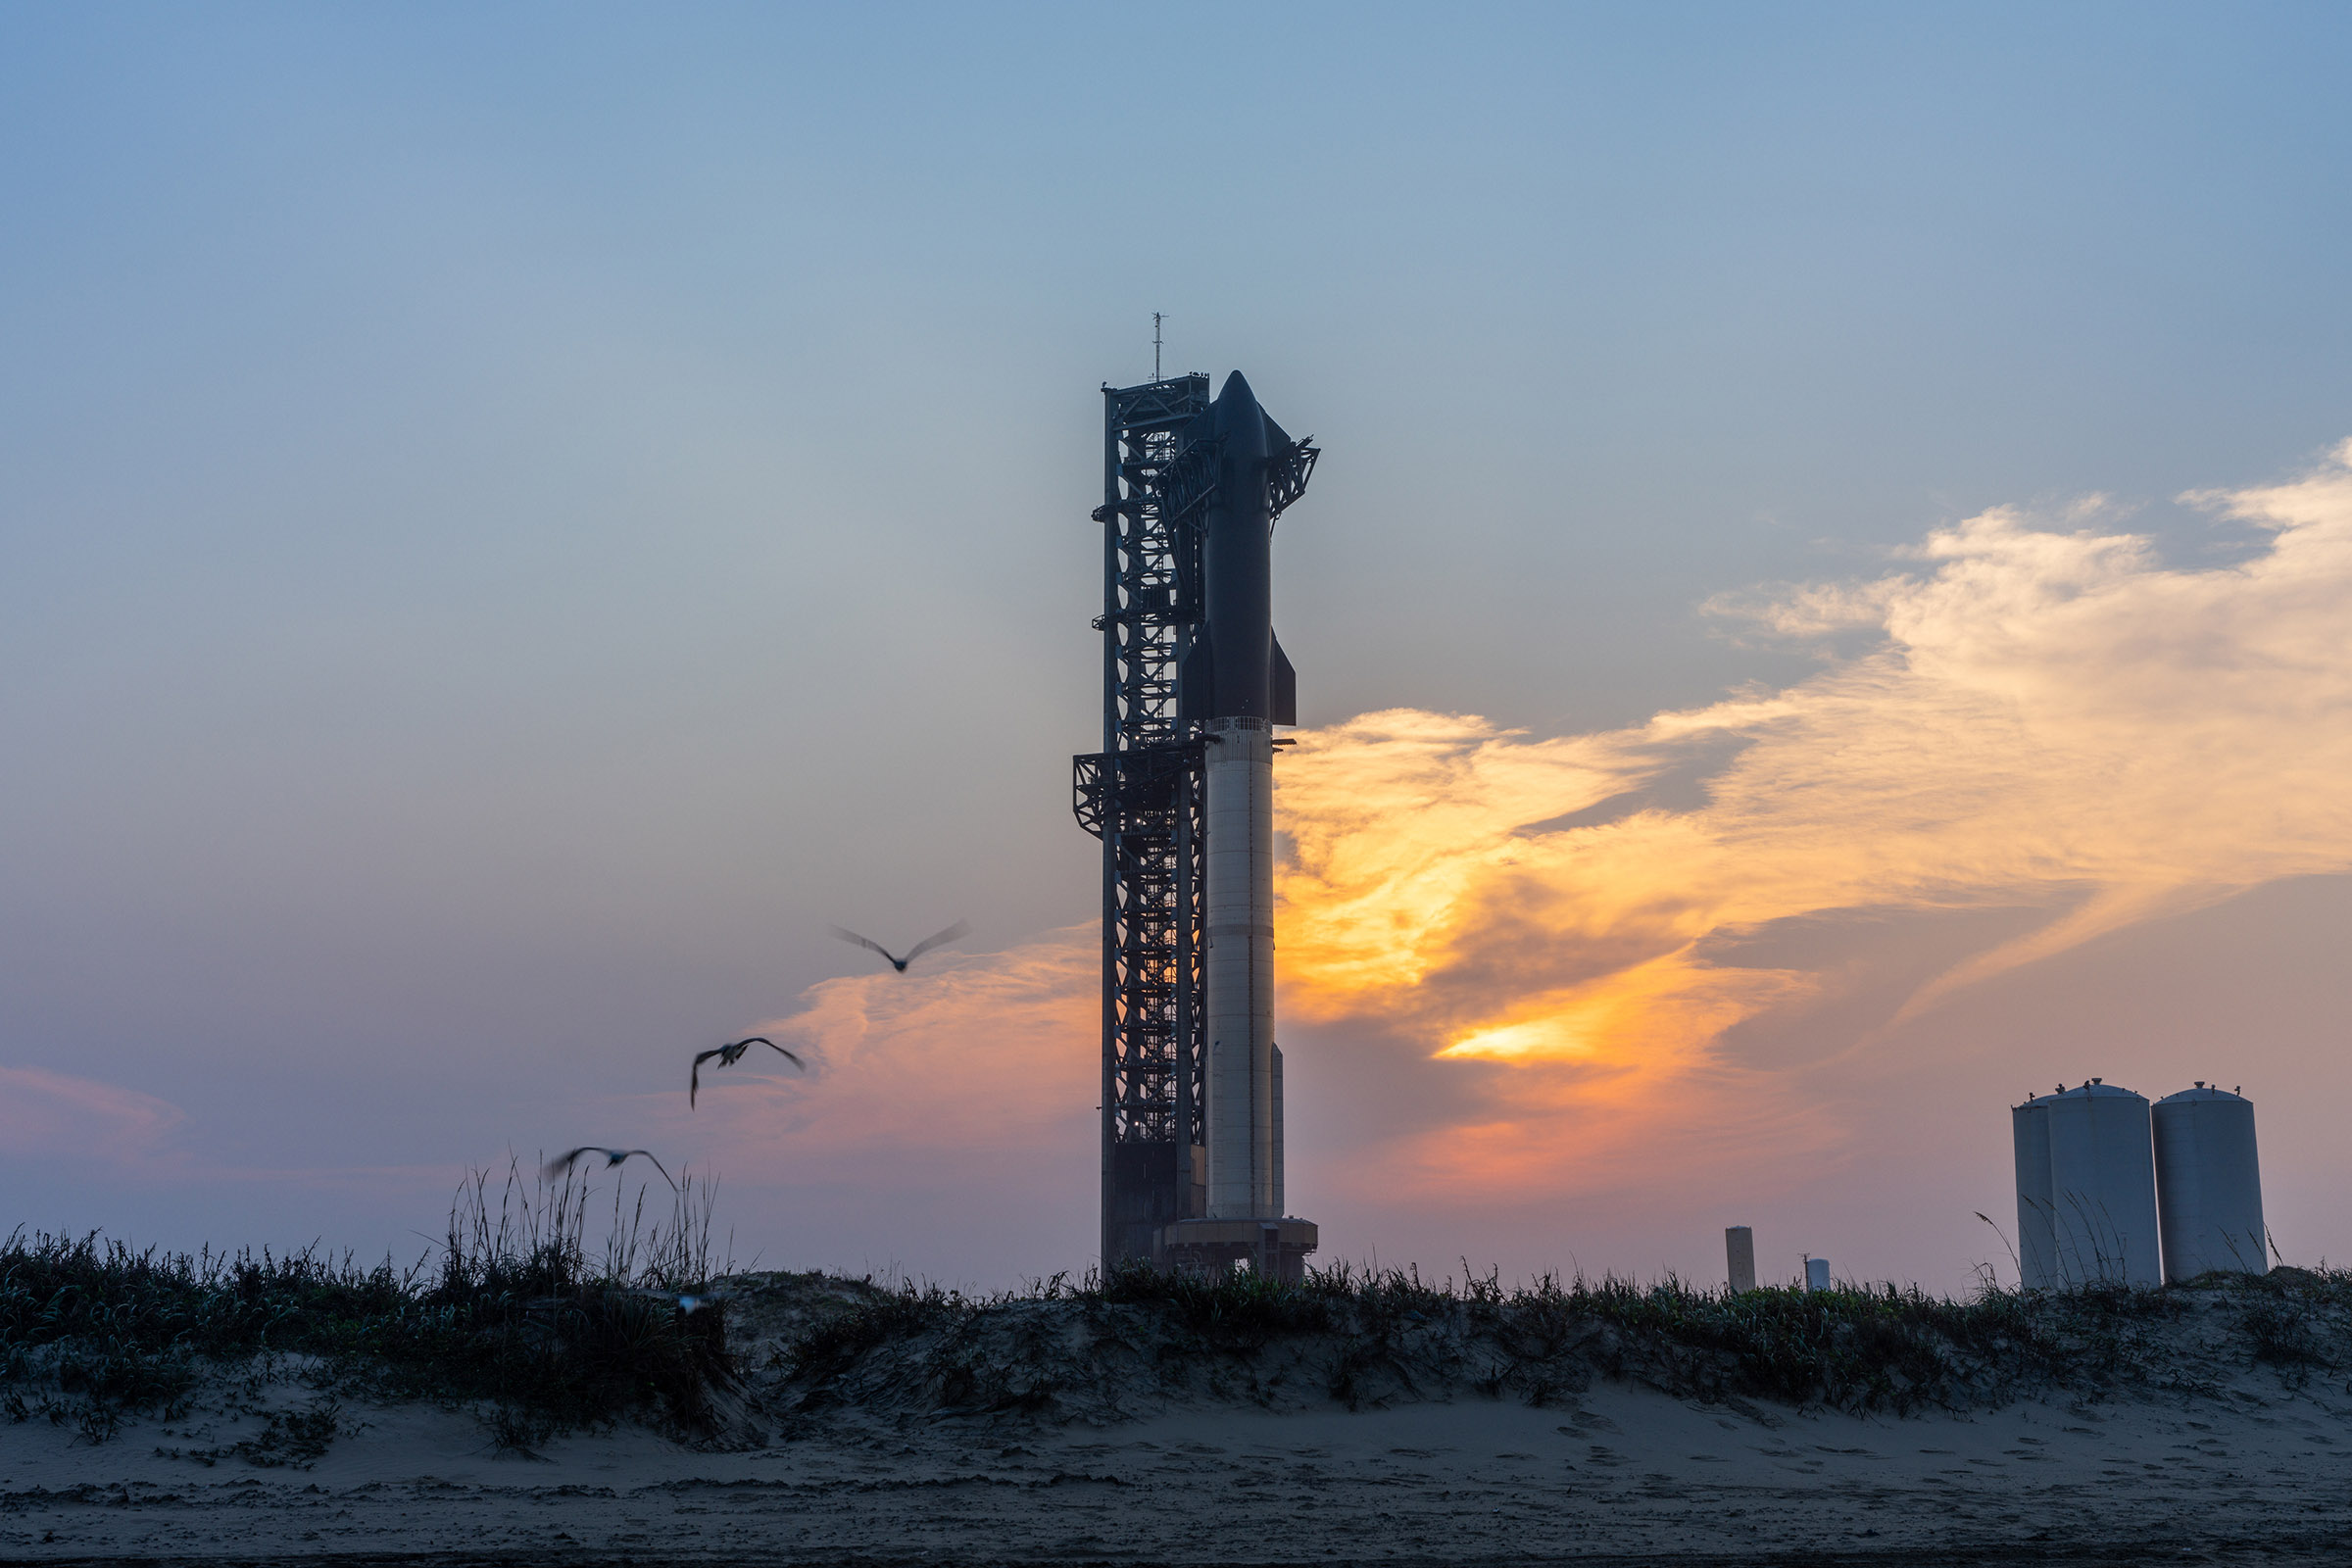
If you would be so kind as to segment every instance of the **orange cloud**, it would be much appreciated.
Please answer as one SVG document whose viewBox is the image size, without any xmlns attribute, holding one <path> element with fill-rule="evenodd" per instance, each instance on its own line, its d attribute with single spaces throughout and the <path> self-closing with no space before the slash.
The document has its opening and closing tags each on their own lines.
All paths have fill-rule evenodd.
<svg viewBox="0 0 2352 1568">
<path fill-rule="evenodd" d="M 2030 929 L 1964 954 L 1901 998 L 1890 1024 L 1969 983 L 2154 915 L 2197 906 L 2277 877 L 2352 868 L 2352 652 L 2341 627 L 2352 593 L 2352 442 L 2316 472 L 2288 485 L 2194 498 L 2271 531 L 2267 549 L 2233 566 L 2189 571 L 2160 565 L 2142 538 L 1996 510 L 1934 534 L 1916 554 L 1924 569 L 1866 582 L 1795 589 L 1735 612 L 1781 636 L 1877 629 L 1879 646 L 1780 693 L 1748 695 L 1608 734 L 1539 740 L 1475 718 L 1395 710 L 1303 736 L 1282 767 L 1277 805 L 1294 851 L 1281 878 L 1286 1006 L 1293 1017 L 1410 1034 L 1438 1059 L 1499 1061 L 1523 1070 L 1489 1082 L 1491 1120 L 1425 1131 L 1408 1150 L 1430 1180 L 1565 1179 L 1667 1123 L 1751 1123 L 1758 1139 L 1827 1141 L 1762 1073 L 1742 1072 L 1717 1050 L 1727 1031 L 1854 983 L 1845 962 L 1740 963 L 1783 923 L 1928 911 L 2038 909 Z"/>
<path fill-rule="evenodd" d="M 1715 1185 L 1733 1165 L 1753 1181 L 1764 1151 L 1819 1167 L 1845 1136 L 1806 1071 L 1874 1042 L 1955 989 L 2156 915 L 2190 908 L 2279 877 L 2352 869 L 2352 442 L 2313 473 L 2286 485 L 2195 498 L 2269 534 L 2248 560 L 2209 570 L 2165 566 L 2142 538 L 2100 526 L 2098 504 L 2048 519 L 1997 509 L 1932 534 L 1898 572 L 1714 607 L 1770 636 L 1875 638 L 1807 680 L 1604 733 L 1541 738 L 1467 716 L 1392 710 L 1301 735 L 1279 766 L 1282 1009 L 1298 1083 L 1345 1056 L 1326 1084 L 1351 1098 L 1346 1149 L 1292 1185 L 1453 1200 Z M 806 1082 L 771 1074 L 705 1095 L 702 1127 L 741 1125 L 729 1168 L 973 1171 L 1058 1189 L 1093 1140 L 1099 948 L 1089 925 L 997 955 L 949 956 L 928 969 L 825 982 L 779 1030 L 811 1049 L 819 1067 Z"/>
</svg>

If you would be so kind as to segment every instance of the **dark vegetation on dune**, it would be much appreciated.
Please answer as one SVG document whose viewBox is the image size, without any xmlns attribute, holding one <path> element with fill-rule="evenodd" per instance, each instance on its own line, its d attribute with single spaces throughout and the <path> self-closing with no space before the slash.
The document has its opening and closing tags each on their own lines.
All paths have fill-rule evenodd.
<svg viewBox="0 0 2352 1568">
<path fill-rule="evenodd" d="M 1610 1279 L 1503 1286 L 1493 1276 L 1430 1284 L 1413 1272 L 1361 1273 L 1341 1267 L 1291 1286 L 1244 1275 L 1215 1282 L 1130 1268 L 1075 1286 L 1050 1281 L 1022 1295 L 977 1299 L 932 1289 L 876 1293 L 819 1320 L 777 1357 L 782 1389 L 802 1412 L 836 1406 L 965 1414 L 1034 1410 L 1106 1419 L 1190 1396 L 1287 1407 L 1332 1399 L 1353 1408 L 1470 1396 L 1566 1405 L 1597 1376 L 1637 1382 L 1684 1397 L 1896 1413 L 1987 1406 L 2040 1392 L 2095 1396 L 2133 1384 L 2211 1394 L 2242 1370 L 2267 1365 L 2290 1383 L 2319 1370 L 2352 1366 L 2352 1273 L 2282 1268 L 2257 1280 L 2225 1275 L 2167 1290 L 2093 1289 L 2056 1293 L 1986 1289 L 1957 1301 L 1889 1286 L 1724 1292 Z"/>
<path fill-rule="evenodd" d="M 267 1451 L 243 1453 L 255 1463 L 320 1450 L 333 1435 L 339 1394 L 479 1406 L 501 1442 L 516 1447 L 556 1431 L 624 1415 L 647 1415 L 690 1435 L 713 1428 L 711 1395 L 730 1375 L 718 1325 L 649 1294 L 708 1273 L 709 1199 L 689 1187 L 670 1229 L 645 1225 L 642 1207 L 616 1213 L 601 1257 L 585 1248 L 588 1191 L 572 1184 L 527 1191 L 513 1172 L 495 1212 L 482 1176 L 461 1194 L 439 1253 L 405 1270 L 312 1250 L 186 1254 L 18 1230 L 0 1248 L 0 1416 L 71 1424 L 93 1443 L 113 1436 L 125 1412 L 176 1418 L 207 1377 L 230 1367 L 293 1376 L 320 1393 L 311 1409 L 271 1421 Z"/>
<path fill-rule="evenodd" d="M 212 1380 L 264 1373 L 316 1390 L 309 1411 L 282 1411 L 236 1452 L 255 1463 L 296 1462 L 333 1441 L 338 1397 L 429 1400 L 481 1413 L 497 1442 L 520 1448 L 557 1432 L 631 1418 L 706 1444 L 755 1440 L 755 1416 L 799 1430 L 831 1422 L 1011 1418 L 1103 1422 L 1210 1402 L 1298 1409 L 1336 1401 L 1352 1409 L 1477 1396 L 1569 1407 L 1596 1376 L 1638 1382 L 1687 1398 L 1891 1412 L 1983 1406 L 2050 1392 L 2094 1397 L 2134 1386 L 2209 1394 L 2255 1367 L 2288 1382 L 2352 1366 L 2352 1272 L 2290 1269 L 2158 1291 L 2016 1292 L 1987 1288 L 1960 1300 L 1887 1287 L 1725 1292 L 1603 1279 L 1504 1287 L 1493 1275 L 1431 1283 L 1414 1273 L 1329 1269 L 1293 1285 L 1248 1275 L 1209 1281 L 1133 1267 L 991 1297 L 822 1275 L 718 1273 L 710 1269 L 708 1197 L 690 1190 L 666 1230 L 617 1207 L 600 1256 L 587 1248 L 585 1190 L 528 1191 L 514 1177 L 496 1207 L 482 1179 L 463 1194 L 440 1252 L 407 1271 L 319 1254 L 178 1254 L 20 1232 L 0 1247 L 0 1415 L 64 1423 L 101 1443 L 130 1411 L 172 1417 Z M 725 1300 L 690 1314 L 657 1293 L 716 1286 Z"/>
</svg>

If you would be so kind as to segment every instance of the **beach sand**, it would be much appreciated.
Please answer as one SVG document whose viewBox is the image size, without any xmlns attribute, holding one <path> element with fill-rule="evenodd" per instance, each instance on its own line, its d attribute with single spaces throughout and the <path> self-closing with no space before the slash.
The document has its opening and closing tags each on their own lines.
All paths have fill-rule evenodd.
<svg viewBox="0 0 2352 1568">
<path fill-rule="evenodd" d="M 700 1451 L 634 1426 L 550 1441 L 529 1457 L 499 1450 L 474 1415 L 423 1405 L 340 1407 L 338 1439 L 307 1468 L 258 1467 L 232 1450 L 270 1432 L 269 1411 L 300 1410 L 318 1396 L 296 1381 L 222 1384 L 182 1422 L 136 1421 L 100 1446 L 41 1419 L 0 1425 L 0 1556 L 12 1561 L 348 1559 L 374 1562 L 2032 1562 L 2352 1561 L 2352 1399 L 2339 1381 L 2248 1374 L 2195 1394 L 2140 1392 L 1904 1418 L 1695 1402 L 1606 1379 L 1550 1408 L 1474 1397 L 1371 1410 L 1187 1409 L 1109 1426 L 991 1420 L 865 1421 L 847 1411 L 801 1436 L 736 1451 Z"/>
</svg>

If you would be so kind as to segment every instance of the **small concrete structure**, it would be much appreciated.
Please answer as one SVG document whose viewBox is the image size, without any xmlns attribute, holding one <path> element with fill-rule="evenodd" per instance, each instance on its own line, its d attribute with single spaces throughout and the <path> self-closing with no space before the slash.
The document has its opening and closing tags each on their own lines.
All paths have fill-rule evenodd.
<svg viewBox="0 0 2352 1568">
<path fill-rule="evenodd" d="M 2213 1271 L 2260 1274 L 2268 1271 L 2270 1254 L 2263 1211 L 2253 1111 L 2249 1100 L 2199 1082 L 2194 1088 L 2163 1098 L 2152 1108 L 2155 1172 L 2166 1283 L 2180 1283 Z"/>
<path fill-rule="evenodd" d="M 1808 1256 L 1804 1261 L 1805 1273 L 1805 1290 L 1810 1291 L 1829 1291 L 1832 1287 L 1831 1268 L 1830 1261 L 1825 1258 Z"/>
<path fill-rule="evenodd" d="M 1756 1284 L 1752 1229 L 1746 1226 L 1733 1226 L 1726 1229 L 1728 1288 L 1735 1294 L 1755 1290 Z"/>
</svg>

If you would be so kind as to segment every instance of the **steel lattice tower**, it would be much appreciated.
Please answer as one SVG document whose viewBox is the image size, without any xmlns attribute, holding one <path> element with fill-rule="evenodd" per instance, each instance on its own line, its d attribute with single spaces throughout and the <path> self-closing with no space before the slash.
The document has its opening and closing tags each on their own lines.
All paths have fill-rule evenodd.
<svg viewBox="0 0 2352 1568">
<path fill-rule="evenodd" d="M 1104 387 L 1104 501 L 1093 514 L 1103 526 L 1103 611 L 1094 624 L 1103 633 L 1103 751 L 1074 759 L 1074 807 L 1080 822 L 1102 841 L 1102 1256 L 1104 1266 L 1152 1258 L 1158 1228 L 1201 1211 L 1194 1190 L 1202 1179 L 1201 906 L 1204 834 L 1200 743 L 1178 711 L 1178 669 L 1200 616 L 1200 543 L 1184 520 L 1182 431 L 1210 405 L 1208 376 L 1192 374 L 1126 388 Z"/>
</svg>

